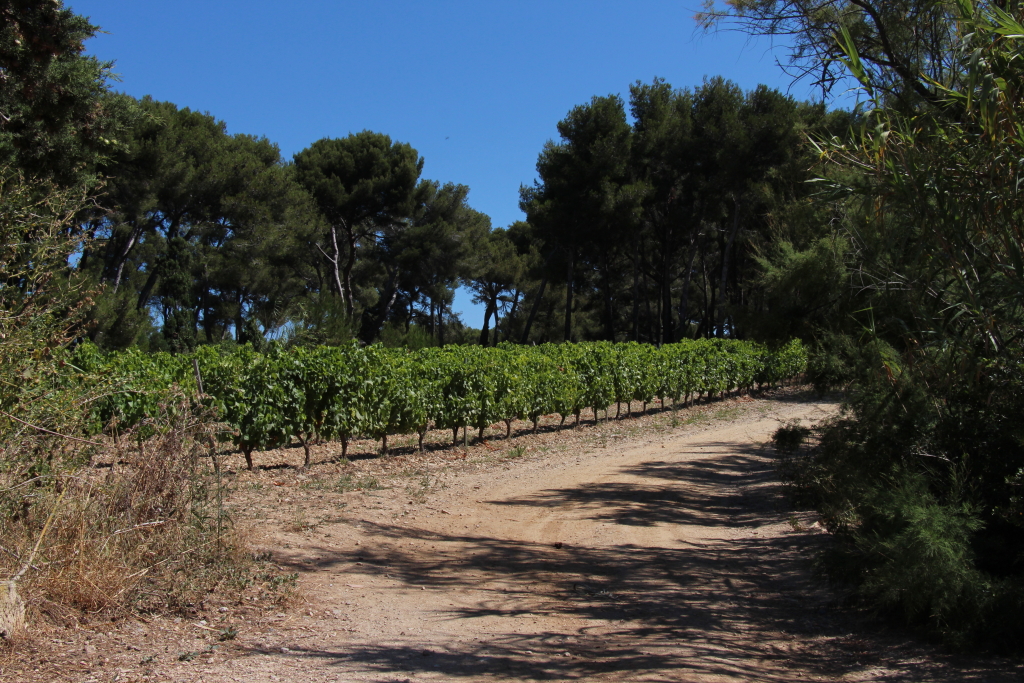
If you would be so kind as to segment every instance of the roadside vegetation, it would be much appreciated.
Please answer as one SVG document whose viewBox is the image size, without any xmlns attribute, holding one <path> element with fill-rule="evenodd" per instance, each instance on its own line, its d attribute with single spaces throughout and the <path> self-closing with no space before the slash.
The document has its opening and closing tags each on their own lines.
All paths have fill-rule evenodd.
<svg viewBox="0 0 1024 683">
<path fill-rule="evenodd" d="M 859 117 L 848 135 L 815 139 L 822 160 L 815 201 L 842 208 L 831 238 L 843 246 L 843 296 L 818 327 L 810 374 L 819 387 L 841 386 L 848 392 L 842 416 L 816 429 L 816 448 L 799 456 L 785 456 L 783 470 L 796 499 L 818 510 L 835 543 L 817 562 L 822 572 L 851 602 L 912 625 L 955 648 L 1019 652 L 1024 641 L 1024 436 L 1021 417 L 1024 412 L 1024 240 L 1020 186 L 1022 153 L 1020 81 L 1024 62 L 1024 10 L 1018 2 L 767 2 L 736 0 L 720 13 L 710 9 L 703 19 L 723 21 L 755 33 L 791 36 L 797 48 L 792 67 L 815 79 L 822 89 L 855 87 L 859 93 Z M 810 254 L 782 253 L 765 272 L 780 282 L 808 272 Z M 777 435 L 777 446 L 789 446 L 802 435 L 791 427 Z"/>
<path fill-rule="evenodd" d="M 800 102 L 767 87 L 745 92 L 719 77 L 683 90 L 657 79 L 572 108 L 538 156 L 538 181 L 519 193 L 527 220 L 497 229 L 468 203 L 469 187 L 420 178 L 424 161 L 410 144 L 370 131 L 314 142 L 287 161 L 267 138 L 228 134 L 225 122 L 169 103 L 128 97 L 112 90 L 110 67 L 85 53 L 85 43 L 98 29 L 59 3 L 0 2 L 0 570 L 0 634 L 15 633 L 28 612 L 58 620 L 145 610 L 189 610 L 221 586 L 243 587 L 273 601 L 287 581 L 264 571 L 224 512 L 219 454 L 229 445 L 245 454 L 297 441 L 305 450 L 325 439 L 375 438 L 386 455 L 389 438 L 443 427 L 464 444 L 494 424 L 558 413 L 562 422 L 660 399 L 684 400 L 781 381 L 804 371 L 820 390 L 843 389 L 847 401 L 841 416 L 812 430 L 791 424 L 776 435 L 781 471 L 797 503 L 816 509 L 834 540 L 817 565 L 846 599 L 961 649 L 1020 650 L 1024 637 L 1024 238 L 1022 230 L 1024 9 L 1016 2 L 734 0 L 705 10 L 700 22 L 784 37 L 795 47 L 790 67 L 822 88 L 822 103 Z M 482 330 L 468 329 L 450 307 L 457 286 L 469 287 L 487 310 Z M 860 95 L 851 111 L 827 108 L 833 93 L 853 87 Z"/>
</svg>

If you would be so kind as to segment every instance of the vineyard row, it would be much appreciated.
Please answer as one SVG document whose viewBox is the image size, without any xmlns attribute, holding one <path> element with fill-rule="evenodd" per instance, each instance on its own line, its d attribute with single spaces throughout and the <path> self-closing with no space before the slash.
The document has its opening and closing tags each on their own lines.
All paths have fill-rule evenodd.
<svg viewBox="0 0 1024 683">
<path fill-rule="evenodd" d="M 688 341 L 656 347 L 642 344 L 601 342 L 531 346 L 502 345 L 498 347 L 450 346 L 412 351 L 379 346 L 276 349 L 261 354 L 246 346 L 230 350 L 204 346 L 191 355 L 147 354 L 134 350 L 104 355 L 91 345 L 78 346 L 69 359 L 70 368 L 83 376 L 100 377 L 108 389 L 91 405 L 90 430 L 132 428 L 159 414 L 175 392 L 194 397 L 229 427 L 223 434 L 243 452 L 251 469 L 253 451 L 277 447 L 296 439 L 305 447 L 305 465 L 309 464 L 309 444 L 315 439 L 340 440 L 344 456 L 350 439 L 362 436 L 380 440 L 385 454 L 389 435 L 419 434 L 421 447 L 428 428 L 450 429 L 457 444 L 459 430 L 477 429 L 482 439 L 485 427 L 504 421 L 510 433 L 512 420 L 529 419 L 536 426 L 542 414 L 580 417 L 583 409 L 606 410 L 610 405 L 671 399 L 674 403 L 780 382 L 804 372 L 807 354 L 798 340 L 774 351 L 751 342 L 719 339 Z"/>
</svg>

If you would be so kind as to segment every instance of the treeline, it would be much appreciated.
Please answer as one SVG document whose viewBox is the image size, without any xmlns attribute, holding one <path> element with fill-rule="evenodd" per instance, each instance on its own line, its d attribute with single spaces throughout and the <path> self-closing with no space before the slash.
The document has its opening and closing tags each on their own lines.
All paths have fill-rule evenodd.
<svg viewBox="0 0 1024 683">
<path fill-rule="evenodd" d="M 109 66 L 81 53 L 81 43 L 96 29 L 69 11 L 35 10 L 16 26 L 26 39 L 19 48 L 10 42 L 3 98 L 8 120 L 0 124 L 0 161 L 8 171 L 78 189 L 90 199 L 75 213 L 73 233 L 82 245 L 73 259 L 75 274 L 95 293 L 82 334 L 102 347 L 181 351 L 229 339 L 258 346 L 271 337 L 297 344 L 337 343 L 350 339 L 401 345 L 592 340 L 666 342 L 716 336 L 783 339 L 800 328 L 778 323 L 779 313 L 791 314 L 762 292 L 758 260 L 782 238 L 801 248 L 816 237 L 822 217 L 806 206 L 815 153 L 807 137 L 846 130 L 850 115 L 799 102 L 765 86 L 748 93 L 717 77 L 692 90 L 676 90 L 662 80 L 631 86 L 628 104 L 617 96 L 598 97 L 572 110 L 557 126 L 558 138 L 539 152 L 537 184 L 520 189 L 527 220 L 500 229 L 468 204 L 469 187 L 421 178 L 424 160 L 411 145 L 370 130 L 317 141 L 287 160 L 267 138 L 233 133 L 214 116 L 147 98 L 137 100 L 111 90 Z M 454 291 L 467 286 L 486 311 L 482 330 L 468 330 L 451 309 Z M 55 32 L 64 43 L 49 71 L 41 73 L 42 56 L 44 31 Z M 56 101 L 42 92 L 61 92 Z"/>
<path fill-rule="evenodd" d="M 546 339 L 628 339 L 658 343 L 710 336 L 781 338 L 801 329 L 792 312 L 765 295 L 758 261 L 782 240 L 806 249 L 829 216 L 807 206 L 815 157 L 808 137 L 847 132 L 852 117 L 844 111 L 827 112 L 823 105 L 801 103 L 764 85 L 746 93 L 722 78 L 712 78 L 693 90 L 676 90 L 663 81 L 632 85 L 628 105 L 618 96 L 598 97 L 572 110 L 558 125 L 561 141 L 547 144 L 538 161 L 539 181 L 520 191 L 531 240 L 544 259 L 540 281 L 527 298 L 529 313 L 510 323 L 524 340 L 536 335 Z"/>
<path fill-rule="evenodd" d="M 227 133 L 226 125 L 210 116 L 146 98 L 130 104 L 130 116 L 113 151 L 96 166 L 103 177 L 93 206 L 79 217 L 86 245 L 76 267 L 100 288 L 87 336 L 103 347 L 182 351 L 228 339 L 260 345 L 266 337 L 283 335 L 297 343 L 336 343 L 346 340 L 430 343 L 608 339 L 659 342 L 710 336 L 747 336 L 775 310 L 758 292 L 756 256 L 776 239 L 780 225 L 772 217 L 806 196 L 810 151 L 805 134 L 847 124 L 847 116 L 802 103 L 763 87 L 747 93 L 718 78 L 693 91 L 677 91 L 661 81 L 631 88 L 631 125 L 621 98 L 610 96 L 576 108 L 558 126 L 562 142 L 548 144 L 539 157 L 540 184 L 521 190 L 528 221 L 493 230 L 488 217 L 468 206 L 468 187 L 421 179 L 422 157 L 409 145 L 369 131 L 317 141 L 286 162 L 269 139 Z M 486 309 L 482 331 L 469 336 L 450 311 L 454 289 L 467 285 Z"/>
<path fill-rule="evenodd" d="M 298 343 L 337 343 L 353 338 L 374 342 L 387 324 L 417 325 L 439 343 L 462 340 L 450 309 L 454 288 L 479 270 L 478 253 L 490 237 L 490 219 L 467 205 L 468 187 L 421 179 L 423 160 L 410 145 L 393 141 L 386 135 L 365 131 L 339 139 L 321 139 L 286 163 L 275 144 L 264 138 L 228 134 L 224 123 L 204 114 L 145 98 L 135 104 L 135 123 L 124 132 L 124 149 L 105 162 L 95 209 L 85 215 L 81 225 L 88 243 L 77 266 L 101 287 L 88 335 L 107 349 L 140 345 L 153 350 L 185 351 L 227 339 L 259 345 L 268 337 L 284 333 Z"/>
<path fill-rule="evenodd" d="M 64 210 L 60 248 L 71 251 L 69 278 L 90 295 L 87 307 L 77 307 L 75 335 L 106 347 L 182 351 L 228 339 L 260 345 L 267 337 L 285 335 L 299 344 L 336 343 L 351 339 L 378 340 L 387 325 L 403 326 L 390 336 L 400 343 L 410 328 L 420 343 L 460 342 L 462 325 L 450 311 L 454 288 L 474 277 L 489 256 L 490 220 L 467 204 L 467 186 L 421 179 L 423 160 L 411 146 L 370 131 L 317 141 L 288 161 L 267 138 L 229 133 L 226 124 L 210 115 L 146 98 L 138 100 L 112 90 L 111 66 L 85 54 L 85 41 L 99 29 L 58 3 L 0 2 L 0 69 L 0 169 L 10 197 L 11 245 L 15 244 L 19 207 L 59 196 Z M 33 271 L 27 251 L 12 257 Z M 21 294 L 31 289 L 22 278 L 11 276 Z"/>
</svg>

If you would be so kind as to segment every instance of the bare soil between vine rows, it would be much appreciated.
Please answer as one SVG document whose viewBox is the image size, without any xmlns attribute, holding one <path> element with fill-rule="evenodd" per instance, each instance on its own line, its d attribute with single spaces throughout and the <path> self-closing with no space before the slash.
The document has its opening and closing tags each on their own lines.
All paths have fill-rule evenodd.
<svg viewBox="0 0 1024 683">
<path fill-rule="evenodd" d="M 673 412 L 653 409 L 641 416 L 557 430 L 557 418 L 545 420 L 538 435 L 519 422 L 506 440 L 503 426 L 490 430 L 487 443 L 454 448 L 442 443 L 452 434 L 431 433 L 426 454 L 415 453 L 412 439 L 397 439 L 392 457 L 372 458 L 374 443 L 353 443 L 353 462 L 340 462 L 338 444 L 317 445 L 309 472 L 299 472 L 301 447 L 256 454 L 257 472 L 243 472 L 241 455 L 227 456 L 230 507 L 237 524 L 250 526 L 280 572 L 297 573 L 297 597 L 288 608 L 268 611 L 225 596 L 214 597 L 192 619 L 159 618 L 39 630 L 0 662 L 0 681 L 404 682 L 437 681 L 1016 681 L 1024 679 L 1024 664 L 1003 659 L 958 657 L 851 611 L 834 609 L 832 594 L 813 580 L 808 558 L 827 538 L 810 513 L 789 510 L 774 475 L 767 440 L 782 422 L 817 422 L 838 410 L 835 402 L 792 388 L 756 396 L 731 398 Z M 234 640 L 218 640 L 224 630 L 238 632 Z"/>
</svg>

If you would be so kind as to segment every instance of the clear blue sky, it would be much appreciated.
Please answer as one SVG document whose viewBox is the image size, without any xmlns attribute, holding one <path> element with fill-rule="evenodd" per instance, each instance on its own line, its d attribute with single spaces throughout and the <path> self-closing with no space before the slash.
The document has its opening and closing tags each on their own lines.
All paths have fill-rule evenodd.
<svg viewBox="0 0 1024 683">
<path fill-rule="evenodd" d="M 598 95 L 617 93 L 628 99 L 628 85 L 662 76 L 675 87 L 693 87 L 706 76 L 722 75 L 748 90 L 762 83 L 785 90 L 791 83 L 775 62 L 786 55 L 766 42 L 733 32 L 701 34 L 693 19 L 700 0 L 473 0 L 246 0 L 68 0 L 64 3 L 106 31 L 87 43 L 89 53 L 114 62 L 122 82 L 115 87 L 137 97 L 145 95 L 209 113 L 226 122 L 229 132 L 262 135 L 277 143 L 286 159 L 321 137 L 340 137 L 366 129 L 386 133 L 395 140 L 410 143 L 425 159 L 424 178 L 469 185 L 471 206 L 490 215 L 494 226 L 503 227 L 523 217 L 517 206 L 519 185 L 533 183 L 537 156 L 546 140 L 557 136 L 556 124 L 572 107 Z M 484 313 L 461 291 L 454 306 L 468 325 L 480 327 Z M 807 84 L 797 84 L 790 93 L 801 99 L 814 95 Z"/>
</svg>

